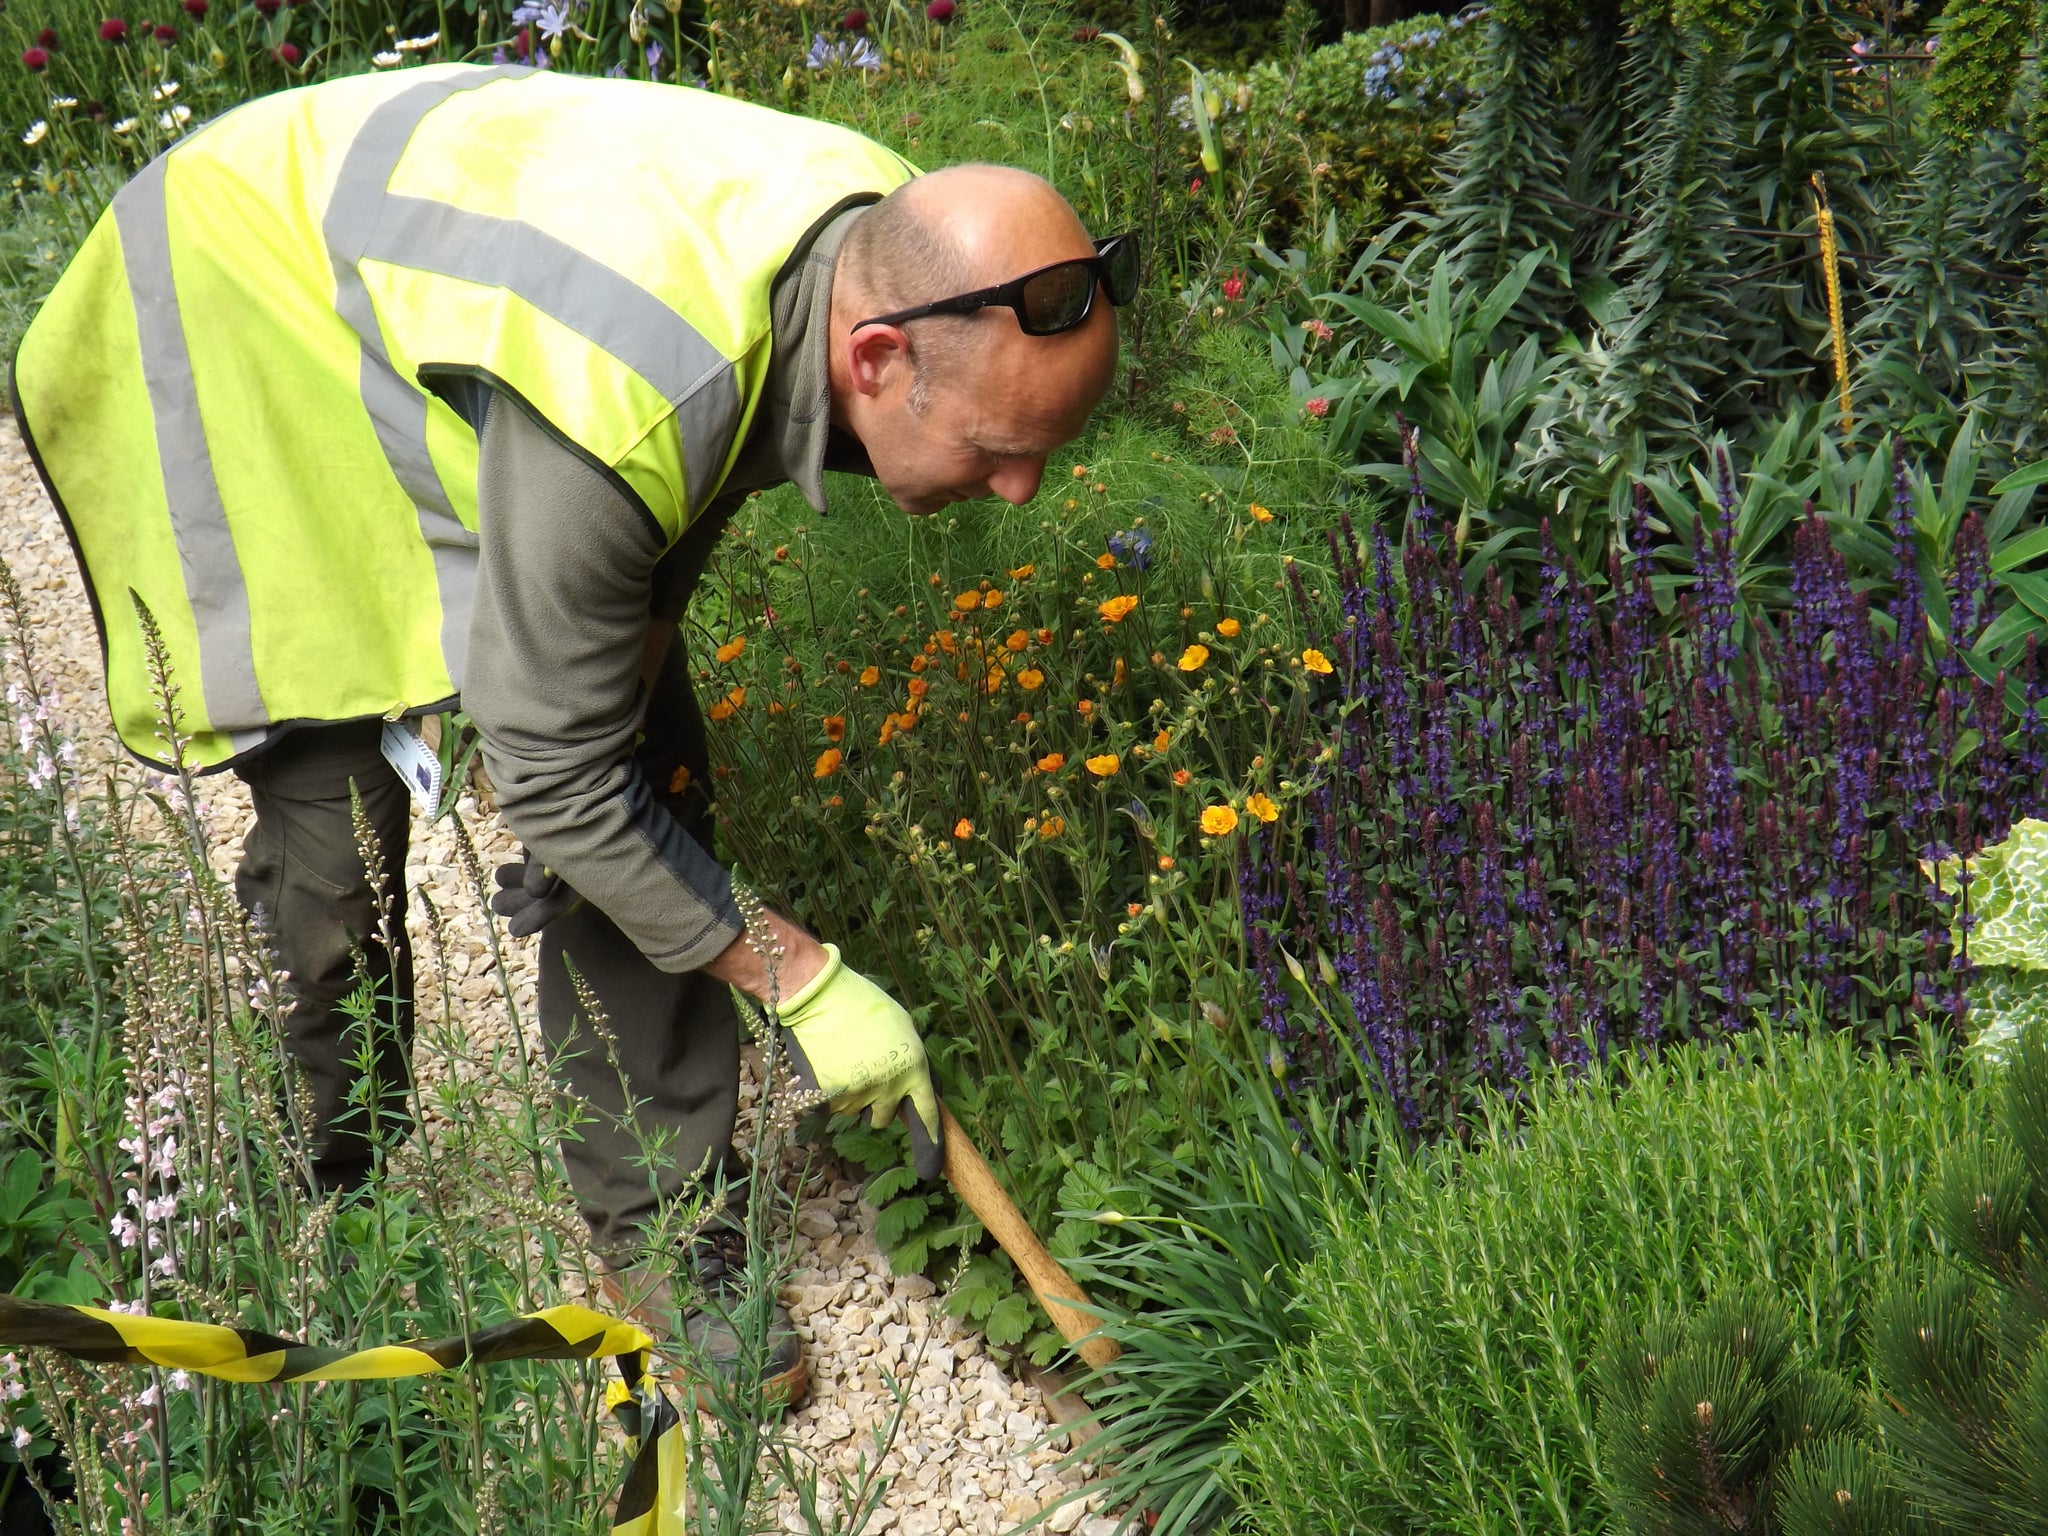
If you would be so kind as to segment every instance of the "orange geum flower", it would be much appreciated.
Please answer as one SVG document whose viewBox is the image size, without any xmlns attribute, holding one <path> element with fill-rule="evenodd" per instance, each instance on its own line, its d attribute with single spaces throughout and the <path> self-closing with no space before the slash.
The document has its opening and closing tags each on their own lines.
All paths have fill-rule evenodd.
<svg viewBox="0 0 2048 1536">
<path fill-rule="evenodd" d="M 1064 832 L 1066 824 L 1063 817 L 1056 816 L 1050 816 L 1040 823 L 1037 834 L 1043 839 L 1050 839 L 1058 836 Z"/>
<path fill-rule="evenodd" d="M 1207 807 L 1203 810 L 1200 820 L 1200 826 L 1203 833 L 1212 836 L 1224 836 L 1235 830 L 1239 820 L 1237 812 L 1226 804 Z"/>
<path fill-rule="evenodd" d="M 678 795 L 687 790 L 692 778 L 691 771 L 687 765 L 679 765 L 671 776 L 668 791 L 671 795 Z"/>
<path fill-rule="evenodd" d="M 952 835 L 959 840 L 968 840 L 974 835 L 974 827 L 972 821 L 964 817 L 957 820 L 952 830 Z"/>
<path fill-rule="evenodd" d="M 820 754 L 814 766 L 813 775 L 814 779 L 821 779 L 829 777 L 838 772 L 844 759 L 841 750 L 836 747 L 830 747 Z"/>
<path fill-rule="evenodd" d="M 1153 742 L 1154 749 L 1162 753 L 1168 750 L 1171 739 L 1171 730 L 1162 729 L 1156 735 Z"/>
<path fill-rule="evenodd" d="M 1175 787 L 1184 787 L 1191 782 L 1192 776 L 1190 771 L 1184 768 L 1176 770 L 1171 777 Z"/>
<path fill-rule="evenodd" d="M 906 685 L 909 696 L 914 699 L 924 697 L 929 691 L 929 680 L 922 677 L 913 677 Z"/>
<path fill-rule="evenodd" d="M 914 674 L 923 672 L 929 664 L 929 660 L 927 656 L 920 654 L 913 657 L 910 663 L 909 670 Z"/>
<path fill-rule="evenodd" d="M 1035 573 L 1035 565 L 1027 564 L 1009 571 L 1009 575 L 1013 580 L 1022 581 L 1030 579 Z"/>
<path fill-rule="evenodd" d="M 1262 792 L 1255 792 L 1248 797 L 1245 803 L 1246 811 L 1266 824 L 1278 820 L 1279 808 L 1271 798 Z"/>
<path fill-rule="evenodd" d="M 1090 472 L 1088 466 L 1081 464 L 1075 464 L 1072 468 L 1072 477 L 1078 480 L 1086 478 Z"/>
<path fill-rule="evenodd" d="M 1005 599 L 1005 594 L 1000 590 L 992 589 L 983 594 L 982 601 L 984 609 L 994 609 L 1000 607 Z"/>
<path fill-rule="evenodd" d="M 1093 713 L 1094 705 L 1092 701 L 1087 699 L 1080 699 L 1076 706 L 1077 712 L 1085 716 Z"/>
<path fill-rule="evenodd" d="M 744 705 L 747 689 L 743 686 L 734 689 L 723 699 L 711 706 L 708 712 L 713 720 L 723 720 L 731 717 Z"/>
<path fill-rule="evenodd" d="M 1057 752 L 1052 752 L 1038 759 L 1035 765 L 1038 771 L 1045 773 L 1055 772 L 1065 765 L 1064 754 Z"/>
<path fill-rule="evenodd" d="M 1026 691 L 1035 691 L 1043 685 L 1045 679 L 1042 670 L 1027 667 L 1018 673 L 1016 680 L 1020 688 Z"/>
<path fill-rule="evenodd" d="M 1039 628 L 1036 633 L 1036 640 L 1042 645 L 1050 645 L 1055 638 L 1054 631 L 1048 628 Z"/>
<path fill-rule="evenodd" d="M 1108 777 L 1114 775 L 1120 767 L 1120 758 L 1118 754 L 1111 752 L 1088 757 L 1085 762 L 1085 766 L 1090 773 L 1100 777 Z"/>
<path fill-rule="evenodd" d="M 981 606 L 983 600 L 980 592 L 973 590 L 960 592 L 953 600 L 953 607 L 963 613 L 971 611 Z"/>
<path fill-rule="evenodd" d="M 1119 622 L 1129 615 L 1138 605 L 1138 599 L 1135 595 L 1124 594 L 1109 599 L 1098 605 L 1098 611 L 1103 618 L 1110 622 Z"/>
<path fill-rule="evenodd" d="M 1095 564 L 1099 569 L 1108 570 L 1116 568 L 1117 562 L 1116 558 L 1112 553 L 1104 552 L 1096 557 Z"/>
<path fill-rule="evenodd" d="M 877 741 L 877 745 L 887 745 L 897 733 L 896 717 L 893 713 L 885 718 L 879 731 Z"/>
<path fill-rule="evenodd" d="M 1021 652 L 1028 648 L 1029 643 L 1029 637 L 1026 631 L 1020 629 L 1011 633 L 1004 642 L 1007 649 L 1013 652 Z"/>
<path fill-rule="evenodd" d="M 829 715 L 822 718 L 821 724 L 824 733 L 829 742 L 836 744 L 843 739 L 846 727 L 845 717 L 840 715 Z"/>
<path fill-rule="evenodd" d="M 1238 619 L 1233 617 L 1220 620 L 1216 626 L 1217 633 L 1225 638 L 1235 638 L 1241 633 L 1242 625 Z"/>
<path fill-rule="evenodd" d="M 1187 646 L 1177 662 L 1178 669 L 1184 672 L 1193 672 L 1199 670 L 1206 663 L 1210 656 L 1210 651 L 1206 646 L 1196 643 Z"/>
<path fill-rule="evenodd" d="M 992 695 L 999 691 L 1007 675 L 1001 665 L 991 666 L 986 676 L 985 682 L 986 692 Z"/>
<path fill-rule="evenodd" d="M 746 641 L 745 636 L 738 636 L 716 648 L 716 660 L 721 664 L 727 664 L 737 659 L 745 651 Z"/>
<path fill-rule="evenodd" d="M 879 669 L 872 664 L 863 669 L 858 680 L 860 687 L 872 687 L 879 681 L 880 675 Z"/>
<path fill-rule="evenodd" d="M 1304 668 L 1311 673 L 1327 675 L 1333 671 L 1332 664 L 1324 653 L 1314 648 L 1308 648 L 1302 653 L 1301 662 Z"/>
<path fill-rule="evenodd" d="M 1249 513 L 1255 520 L 1263 523 L 1272 521 L 1274 514 L 1266 508 L 1258 504 L 1254 503 L 1249 506 Z"/>
</svg>

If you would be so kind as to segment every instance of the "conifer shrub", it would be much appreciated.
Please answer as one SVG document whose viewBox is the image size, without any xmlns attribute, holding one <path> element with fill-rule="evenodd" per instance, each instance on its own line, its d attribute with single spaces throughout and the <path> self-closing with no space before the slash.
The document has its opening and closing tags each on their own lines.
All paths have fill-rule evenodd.
<svg viewBox="0 0 2048 1536">
<path fill-rule="evenodd" d="M 1679 1315 L 1735 1283 L 1768 1286 L 1785 1297 L 1787 1328 L 1809 1369 L 1840 1372 L 1858 1360 L 1875 1293 L 1925 1241 L 1926 1170 L 1963 1127 L 1969 1097 L 1933 1040 L 1913 1059 L 1862 1054 L 1845 1036 L 1768 1029 L 1716 1046 L 1677 1046 L 1655 1062 L 1626 1057 L 1573 1082 L 1549 1074 L 1531 1083 L 1517 1113 L 1497 1097 L 1469 1136 L 1412 1153 L 1391 1139 L 1351 1200 L 1335 1204 L 1328 1241 L 1298 1283 L 1313 1336 L 1279 1355 L 1256 1389 L 1257 1413 L 1236 1439 L 1235 1488 L 1264 1531 L 1291 1533 L 1370 1530 L 1460 1533 L 1616 1531 L 1598 1484 L 1596 1352 L 1617 1319 Z"/>
</svg>

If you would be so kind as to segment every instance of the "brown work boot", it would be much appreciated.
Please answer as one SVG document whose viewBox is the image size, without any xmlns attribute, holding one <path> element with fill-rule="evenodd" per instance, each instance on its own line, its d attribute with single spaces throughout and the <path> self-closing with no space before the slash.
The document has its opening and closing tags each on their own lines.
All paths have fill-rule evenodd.
<svg viewBox="0 0 2048 1536">
<path fill-rule="evenodd" d="M 620 1269 L 603 1264 L 599 1284 L 607 1303 L 653 1336 L 655 1353 L 665 1361 L 664 1380 L 677 1392 L 692 1394 L 699 1410 L 711 1411 L 715 1395 L 706 1383 L 691 1379 L 700 1361 L 731 1386 L 738 1367 L 742 1344 L 725 1312 L 738 1309 L 746 1264 L 746 1235 L 728 1227 L 702 1232 L 691 1240 L 691 1259 L 704 1299 L 704 1305 L 679 1305 L 670 1266 L 653 1262 Z M 762 1383 L 763 1400 L 795 1407 L 808 1393 L 808 1372 L 801 1345 L 786 1309 L 777 1303 L 772 1311 Z M 673 1347 L 678 1337 L 688 1346 L 686 1350 Z"/>
</svg>

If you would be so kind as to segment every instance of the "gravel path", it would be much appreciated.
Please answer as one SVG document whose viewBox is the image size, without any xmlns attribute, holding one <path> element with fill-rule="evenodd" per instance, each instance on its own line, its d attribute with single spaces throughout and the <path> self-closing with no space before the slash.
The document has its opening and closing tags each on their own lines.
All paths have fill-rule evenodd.
<svg viewBox="0 0 2048 1536">
<path fill-rule="evenodd" d="M 1055 1474 L 1060 1451 L 1043 1444 L 1054 1427 L 1039 1389 L 1008 1377 L 989 1357 L 980 1338 L 944 1314 L 929 1279 L 894 1275 L 874 1238 L 875 1209 L 859 1198 L 857 1176 L 825 1157 L 811 1161 L 798 1194 L 794 1267 L 784 1297 L 811 1354 L 812 1393 L 790 1430 L 826 1471 L 850 1471 L 892 1409 L 883 1373 L 907 1377 L 908 1403 L 902 1433 L 883 1465 L 896 1479 L 871 1530 L 931 1536 L 958 1530 L 985 1535 L 1022 1523 L 1076 1484 L 1076 1473 Z M 79 739 L 115 759 L 92 612 L 59 520 L 43 492 L 12 421 L 0 416 L 0 554 L 27 592 L 46 671 L 55 679 L 63 715 Z M 417 822 L 406 870 L 409 887 L 427 892 L 443 919 L 451 991 L 459 1000 L 470 1060 L 510 1041 L 511 1033 L 486 935 L 487 918 L 462 875 L 446 826 L 423 835 Z M 231 774 L 203 780 L 220 873 L 230 875 L 252 815 L 245 790 Z M 506 940 L 513 989 L 534 1052 L 535 944 Z M 1108 1536 L 1116 1527 L 1077 1499 L 1048 1516 L 1045 1529 Z M 419 998 L 438 997 L 440 977 L 416 900 L 412 907 Z M 516 842 L 493 817 L 472 819 L 485 867 L 517 857 Z M 417 1069 L 428 1087 L 463 1063 L 442 1058 L 424 1031 Z M 782 1512 L 786 1529 L 803 1531 L 793 1504 Z M 742 1097 L 751 1104 L 759 1093 L 750 1081 Z M 562 1226 L 580 1230 L 571 1212 Z"/>
</svg>

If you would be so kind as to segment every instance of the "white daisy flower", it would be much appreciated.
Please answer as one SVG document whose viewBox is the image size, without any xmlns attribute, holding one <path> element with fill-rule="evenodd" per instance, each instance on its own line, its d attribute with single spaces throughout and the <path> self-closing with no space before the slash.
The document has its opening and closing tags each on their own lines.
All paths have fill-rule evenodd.
<svg viewBox="0 0 2048 1536">
<path fill-rule="evenodd" d="M 63 110 L 68 110 L 74 108 L 79 104 L 77 98 L 66 96 L 58 96 L 51 99 L 52 108 Z"/>
<path fill-rule="evenodd" d="M 403 62 L 403 56 L 395 51 L 383 51 L 375 54 L 372 59 L 373 66 L 379 68 L 393 68 Z"/>
<path fill-rule="evenodd" d="M 190 108 L 181 104 L 159 115 L 158 121 L 161 128 L 172 130 L 181 127 L 190 119 L 192 113 Z"/>
<path fill-rule="evenodd" d="M 134 117 L 127 117 L 112 124 L 112 132 L 118 135 L 128 135 L 138 126 L 138 119 Z"/>
<path fill-rule="evenodd" d="M 41 142 L 48 132 L 48 123 L 43 120 L 38 120 L 22 135 L 22 142 L 26 145 L 32 146 Z"/>
<path fill-rule="evenodd" d="M 179 88 L 179 82 L 175 80 L 166 80 L 153 91 L 153 99 L 160 102 L 174 97 Z"/>
<path fill-rule="evenodd" d="M 440 33 L 437 31 L 420 37 L 397 40 L 396 47 L 401 53 L 423 51 L 434 47 L 440 42 Z"/>
</svg>

